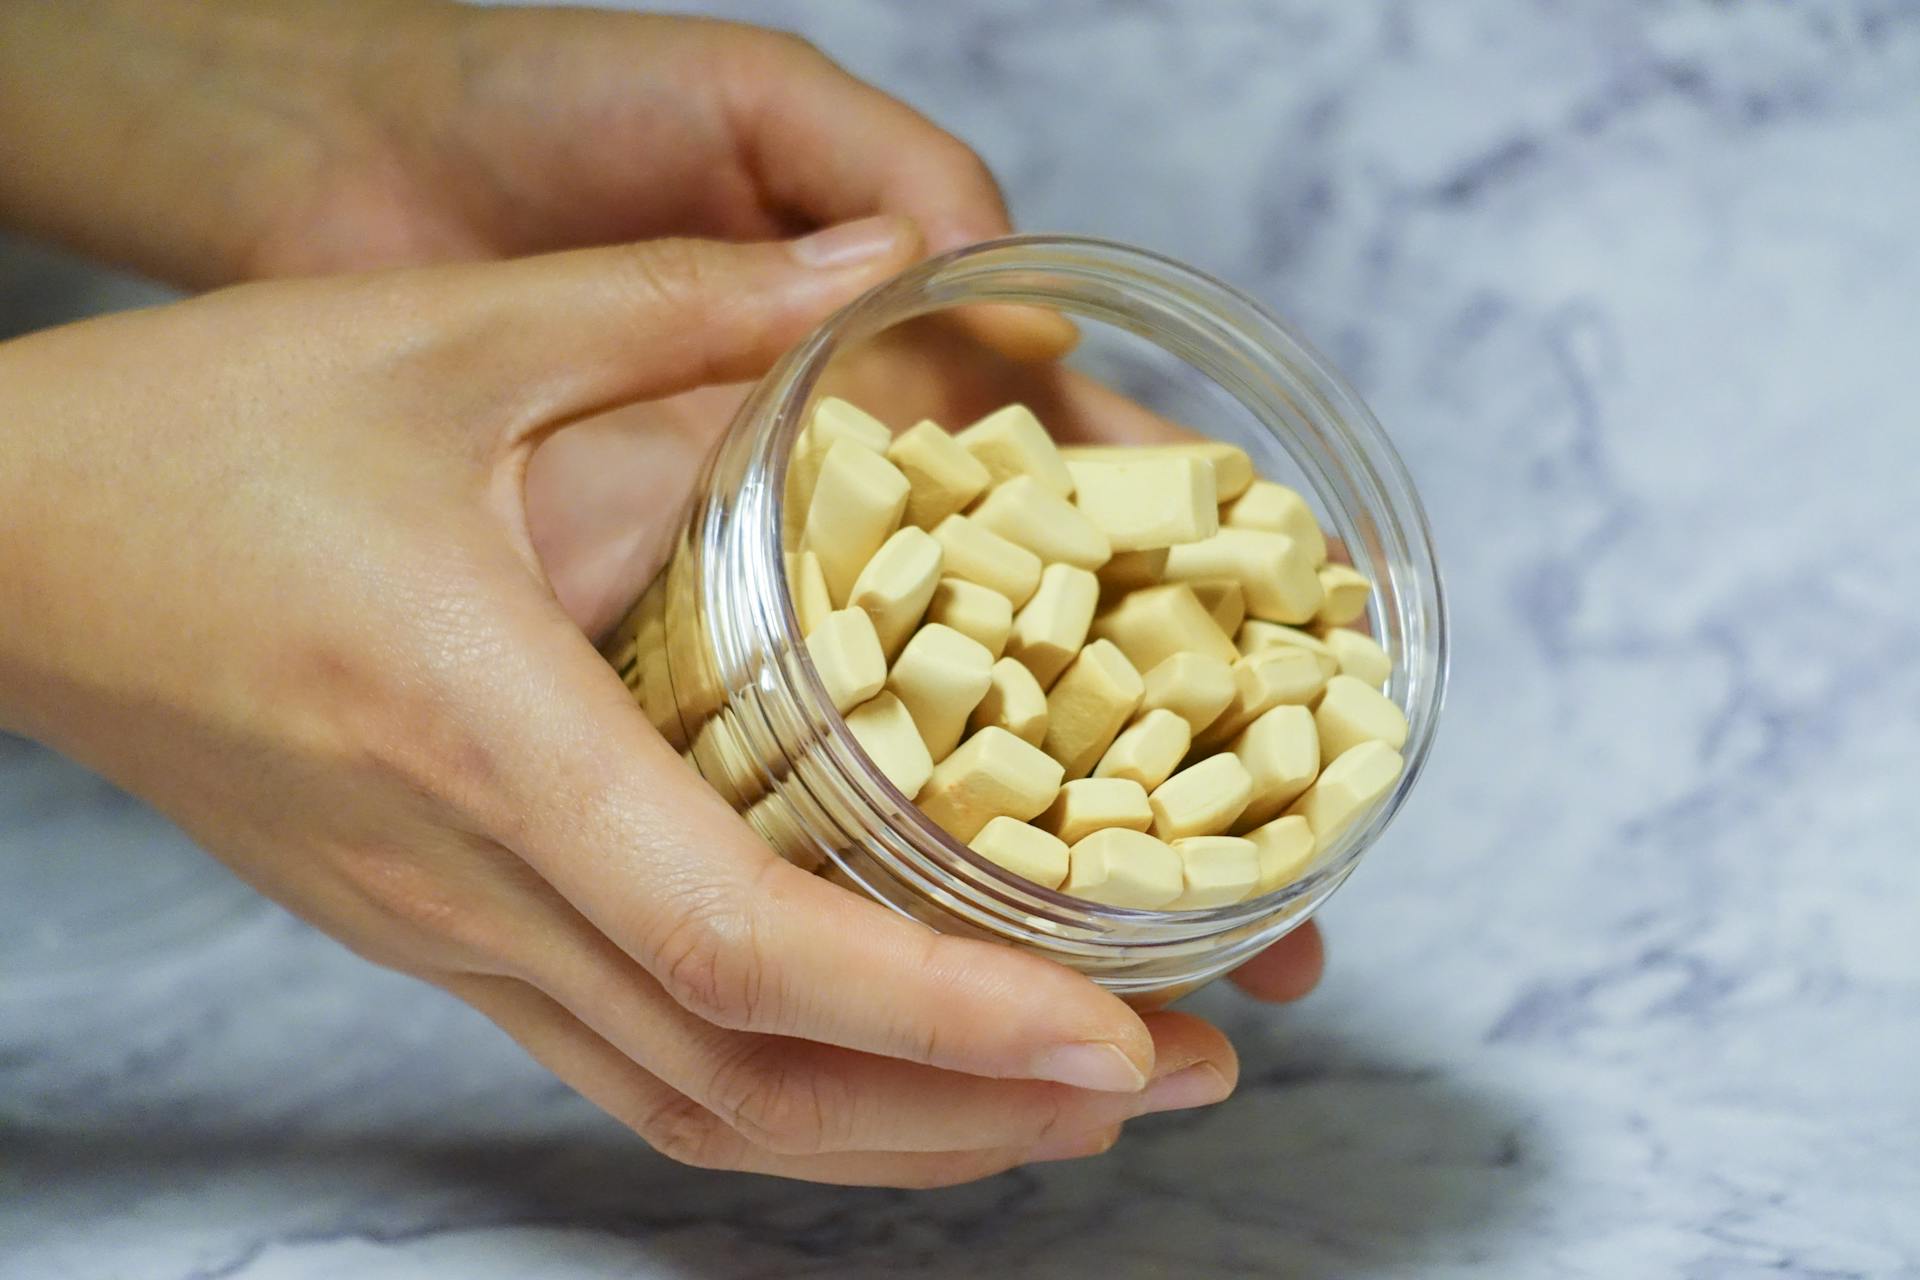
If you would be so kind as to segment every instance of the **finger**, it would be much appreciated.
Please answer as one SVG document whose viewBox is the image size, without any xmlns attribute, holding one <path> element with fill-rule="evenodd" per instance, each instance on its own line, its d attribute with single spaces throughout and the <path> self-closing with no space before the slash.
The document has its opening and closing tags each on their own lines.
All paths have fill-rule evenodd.
<svg viewBox="0 0 1920 1280">
<path fill-rule="evenodd" d="M 880 1150 L 936 1152 L 1037 1146 L 1113 1127 L 1140 1114 L 1216 1104 L 1230 1094 L 1238 1077 L 1237 1056 L 1219 1029 L 1189 1014 L 1161 1011 L 1143 1018 L 1154 1045 L 1156 1078 L 1139 1094 L 1088 1091 L 1040 1081 L 988 1079 L 815 1042 L 720 1028 L 691 1013 L 545 885 L 507 878 L 483 880 L 460 909 L 437 918 L 463 917 L 474 925 L 454 932 L 475 946 L 472 954 L 451 963 L 461 971 L 518 979 L 538 989 L 671 1090 L 718 1116 L 755 1146 L 787 1154 Z"/>
<path fill-rule="evenodd" d="M 1230 1096 L 1238 1076 L 1237 1059 L 1219 1031 L 1198 1020 L 1154 1016 L 1148 1022 L 1155 1041 L 1157 1077 L 1139 1094 L 1100 1092 L 1035 1081 L 989 1079 L 786 1037 L 726 1033 L 726 1044 L 702 1065 L 710 1075 L 700 1099 L 761 1147 L 793 1155 L 865 1150 L 926 1151 L 1024 1149 L 1111 1128 L 1144 1114 L 1213 1105 Z"/>
<path fill-rule="evenodd" d="M 547 596 L 505 590 L 491 594 L 488 621 L 502 630 L 462 641 L 488 657 L 484 677 L 449 673 L 462 739 L 483 762 L 463 802 L 603 934 L 650 972 L 681 1005 L 720 1027 L 805 1038 L 979 1075 L 1048 1080 L 1084 1088 L 1137 1092 L 1152 1072 L 1153 1044 L 1138 1016 L 1117 998 L 1061 966 L 1001 945 L 941 935 L 795 867 L 776 856 L 712 789 L 699 780 L 635 709 L 626 687 Z"/>
<path fill-rule="evenodd" d="M 554 254 L 510 262 L 428 269 L 395 276 L 389 309 L 395 331 L 367 335 L 382 342 L 416 342 L 433 357 L 428 368 L 459 372 L 456 377 L 426 379 L 437 398 L 458 389 L 441 416 L 464 423 L 478 418 L 498 425 L 509 440 L 522 440 L 614 405 L 652 399 L 700 386 L 756 377 L 827 314 L 911 260 L 919 250 L 918 232 L 905 218 L 879 215 L 785 242 L 742 244 L 676 239 Z"/>
<path fill-rule="evenodd" d="M 733 1029 L 791 1036 L 995 1078 L 1040 1079 L 1090 1089 L 1137 1093 L 1153 1072 L 1153 1043 L 1137 1013 L 1080 974 L 1007 946 L 940 934 L 783 861 L 690 769 L 638 711 L 625 685 L 524 567 L 501 555 L 458 597 L 434 610 L 459 617 L 458 648 L 434 668 L 434 732 L 399 761 L 475 824 L 517 854 L 587 920 L 655 977 L 676 1001 L 709 1023 Z"/>
<path fill-rule="evenodd" d="M 959 427 L 1014 400 L 1029 405 L 1062 443 L 1159 443 L 1195 439 L 1197 434 L 1087 376 L 1057 364 L 1025 361 L 991 348 L 963 326 L 945 323 L 944 313 L 898 325 L 852 351 L 830 371 L 831 390 L 882 415 L 910 421 L 924 416 Z"/>
<path fill-rule="evenodd" d="M 1038 1081 L 990 1079 L 794 1038 L 731 1030 L 708 1024 L 670 998 L 650 976 L 601 939 L 536 965 L 529 977 L 599 1035 L 680 1092 L 719 1116 L 757 1146 L 789 1154 L 874 1150 L 937 1151 L 1029 1147 L 1112 1127 L 1144 1113 L 1211 1105 L 1230 1095 L 1238 1075 L 1237 1057 L 1223 1035 L 1208 1023 L 1187 1015 L 1161 1011 L 1144 1019 L 1154 1042 L 1156 1079 L 1138 1094 L 1091 1091 Z"/>
<path fill-rule="evenodd" d="M 775 206 L 811 222 L 833 222 L 880 211 L 903 213 L 919 222 L 933 253 L 1011 232 L 1011 224 L 1002 194 L 988 167 L 969 146 L 905 104 L 852 76 L 806 42 L 782 34 L 733 43 L 722 71 L 733 90 L 732 121 L 737 145 Z"/>
<path fill-rule="evenodd" d="M 632 833 L 592 858 L 536 857 L 536 866 L 600 927 L 611 934 L 687 1008 L 720 1026 L 809 1039 L 980 1075 L 1046 1079 L 1085 1088 L 1134 1091 L 1152 1070 L 1152 1046 L 1139 1019 L 1118 1000 L 1066 969 L 995 944 L 938 934 L 778 859 L 712 791 L 697 786 L 645 787 L 603 800 L 607 831 Z M 632 777 L 671 777 L 681 766 L 664 742 L 631 747 Z"/>
<path fill-rule="evenodd" d="M 881 211 L 912 217 L 923 230 L 928 251 L 936 253 L 1012 233 L 1012 226 L 1003 195 L 989 167 L 970 146 L 907 105 L 852 76 L 811 46 L 783 35 L 740 44 L 732 55 L 737 92 L 734 119 L 738 146 L 776 207 L 806 223 L 836 222 Z M 1068 318 L 1043 307 L 971 307 L 961 321 L 996 349 L 1023 361 L 1057 358 L 1075 346 L 1079 332 Z"/>
<path fill-rule="evenodd" d="M 1179 443 L 1204 438 L 1201 433 L 1161 415 L 1095 379 L 1073 370 L 1062 369 L 1046 395 L 1054 416 L 1046 419 L 1054 434 L 1064 441 L 1094 443 L 1135 444 Z"/>
<path fill-rule="evenodd" d="M 1231 974 L 1232 981 L 1248 994 L 1263 1001 L 1279 1003 L 1297 1000 L 1308 994 L 1320 980 L 1324 967 L 1324 944 L 1317 924 L 1310 920 Z"/>
<path fill-rule="evenodd" d="M 1064 1137 L 1043 1150 L 1007 1149 L 923 1153 L 841 1152 L 810 1156 L 783 1155 L 755 1147 L 716 1116 L 663 1084 L 545 995 L 515 980 L 466 976 L 446 980 L 446 987 L 500 1026 L 534 1058 L 580 1094 L 624 1124 L 664 1156 L 698 1167 L 752 1172 L 830 1183 L 918 1188 L 951 1185 L 990 1176 L 1030 1159 L 1064 1158 L 1106 1150 L 1117 1134 L 1117 1128 Z"/>
<path fill-rule="evenodd" d="M 1081 336 L 1077 325 L 1062 313 L 1038 305 L 981 304 L 954 309 L 947 318 L 956 326 L 975 337 L 995 351 L 1019 363 L 1040 365 L 1063 358 L 1077 346 Z"/>
<path fill-rule="evenodd" d="M 615 409 L 556 432 L 543 441 L 527 462 L 524 487 L 525 518 L 533 547 L 559 605 L 589 637 L 601 638 L 618 622 L 665 563 L 678 528 L 671 516 L 688 501 L 698 472 L 719 434 L 731 421 L 748 387 L 729 384 Z"/>
</svg>

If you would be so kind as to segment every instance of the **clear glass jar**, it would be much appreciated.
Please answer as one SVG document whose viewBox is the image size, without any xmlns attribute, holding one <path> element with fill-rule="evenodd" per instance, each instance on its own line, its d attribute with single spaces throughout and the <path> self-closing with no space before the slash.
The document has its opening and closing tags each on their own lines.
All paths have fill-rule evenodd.
<svg viewBox="0 0 1920 1280">
<path fill-rule="evenodd" d="M 1164 1003 L 1230 970 L 1302 923 L 1337 888 L 1394 816 L 1421 774 L 1441 708 L 1448 642 L 1441 584 L 1425 516 L 1405 468 L 1357 394 L 1305 342 L 1251 299 L 1179 263 L 1139 249 L 1091 239 L 1020 236 L 968 248 L 913 268 L 837 313 L 777 364 L 749 396 L 702 474 L 669 563 L 604 647 L 654 724 L 781 854 L 942 932 L 990 938 L 1046 955 L 1140 1005 Z M 936 311 L 983 304 L 1045 306 L 1141 341 L 1174 366 L 1162 385 L 1202 383 L 1232 414 L 1202 404 L 1184 425 L 1247 447 L 1262 471 L 1300 486 L 1374 587 L 1368 623 L 1394 662 L 1388 693 L 1409 717 L 1404 771 L 1389 797 L 1322 851 L 1304 877 L 1267 896 L 1204 911 L 1151 911 L 1100 906 L 1031 884 L 972 853 L 930 822 L 866 760 L 806 657 L 783 563 L 782 498 L 790 450 L 836 357 L 895 325 Z"/>
</svg>

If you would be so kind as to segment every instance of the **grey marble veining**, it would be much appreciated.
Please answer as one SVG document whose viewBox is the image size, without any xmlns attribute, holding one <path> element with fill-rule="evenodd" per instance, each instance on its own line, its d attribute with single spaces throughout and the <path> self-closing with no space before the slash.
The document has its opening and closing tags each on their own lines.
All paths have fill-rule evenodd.
<svg viewBox="0 0 1920 1280">
<path fill-rule="evenodd" d="M 1241 1095 L 1207 1115 L 1141 1120 L 1111 1157 L 931 1194 L 828 1189 L 681 1170 L 639 1148 L 449 998 L 368 966 L 270 910 L 101 978 L 0 993 L 0 1276 L 30 1278 L 1021 1276 L 1920 1276 L 1920 543 L 1920 4 L 1283 1 L 898 4 L 703 5 L 796 26 L 853 68 L 952 125 L 993 161 L 1025 226 L 1102 234 L 1159 248 L 1243 285 L 1289 316 L 1350 372 L 1405 453 L 1430 505 L 1455 607 L 1454 692 L 1429 775 L 1388 838 L 1329 908 L 1330 978 L 1303 1006 L 1268 1012 L 1211 991 L 1194 1003 L 1231 1027 L 1246 1064 Z M 97 803 L 84 776 L 66 772 L 73 825 L 32 828 L 50 851 Z M 0 796 L 31 769 L 16 752 L 0 765 Z"/>
</svg>

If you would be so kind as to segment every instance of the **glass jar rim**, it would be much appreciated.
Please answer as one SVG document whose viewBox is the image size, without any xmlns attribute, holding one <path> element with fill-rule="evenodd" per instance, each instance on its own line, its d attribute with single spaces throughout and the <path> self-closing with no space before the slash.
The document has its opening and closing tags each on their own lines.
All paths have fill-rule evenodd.
<svg viewBox="0 0 1920 1280">
<path fill-rule="evenodd" d="M 1301 469 L 1362 571 L 1374 579 L 1388 635 L 1379 637 L 1395 661 L 1391 685 L 1410 723 L 1402 773 L 1388 799 L 1316 855 L 1312 872 L 1271 893 L 1221 907 L 1182 911 L 1107 907 L 1033 884 L 998 867 L 940 829 L 871 765 L 841 716 L 826 717 L 826 741 L 851 785 L 841 798 L 882 810 L 908 828 L 886 846 L 888 868 L 949 909 L 1006 931 L 1011 916 L 1048 947 L 1082 950 L 1119 928 L 1133 945 L 1180 944 L 1284 917 L 1301 901 L 1316 902 L 1339 884 L 1396 814 L 1425 768 L 1448 677 L 1446 606 L 1427 518 L 1407 470 L 1379 424 L 1341 374 L 1288 324 L 1241 291 L 1160 253 L 1090 236 L 1020 235 L 982 242 L 921 262 L 869 291 L 826 320 L 782 361 L 761 385 L 770 417 L 755 449 L 772 491 L 756 554 L 765 557 L 777 595 L 777 623 L 800 635 L 783 559 L 781 504 L 788 461 L 826 367 L 839 352 L 903 321 L 955 307 L 997 303 L 1046 307 L 1121 327 L 1197 369 L 1244 407 Z M 827 703 L 827 691 L 809 661 L 783 670 L 815 707 Z M 1306 439 L 1296 430 L 1302 420 L 1314 428 Z"/>
</svg>

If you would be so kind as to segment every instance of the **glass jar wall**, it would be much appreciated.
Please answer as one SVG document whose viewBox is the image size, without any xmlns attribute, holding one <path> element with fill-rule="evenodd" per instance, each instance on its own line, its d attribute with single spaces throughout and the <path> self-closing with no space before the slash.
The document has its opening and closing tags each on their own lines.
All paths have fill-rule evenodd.
<svg viewBox="0 0 1920 1280">
<path fill-rule="evenodd" d="M 1441 707 L 1448 644 L 1441 584 L 1424 515 L 1407 473 L 1375 420 L 1341 377 L 1286 326 L 1236 291 L 1157 254 L 1080 238 L 1015 237 L 965 249 L 916 267 L 841 311 L 785 357 L 753 390 L 701 476 L 669 563 L 604 647 L 655 726 L 781 855 L 944 932 L 994 938 L 1051 957 L 1140 1004 L 1166 1001 L 1228 971 L 1305 920 L 1342 881 L 1389 823 L 1420 776 Z M 931 315 L 1004 304 L 1051 308 L 1074 317 L 1090 334 L 1078 357 L 1185 428 L 1246 447 L 1261 470 L 1300 489 L 1373 587 L 1367 623 L 1394 663 L 1387 693 L 1409 718 L 1404 770 L 1386 801 L 1321 851 L 1303 878 L 1267 896 L 1203 911 L 1149 911 L 1100 906 L 1031 884 L 976 855 L 938 829 L 864 757 L 807 658 L 785 577 L 782 497 L 789 453 L 813 405 L 874 341 L 913 342 Z"/>
</svg>

